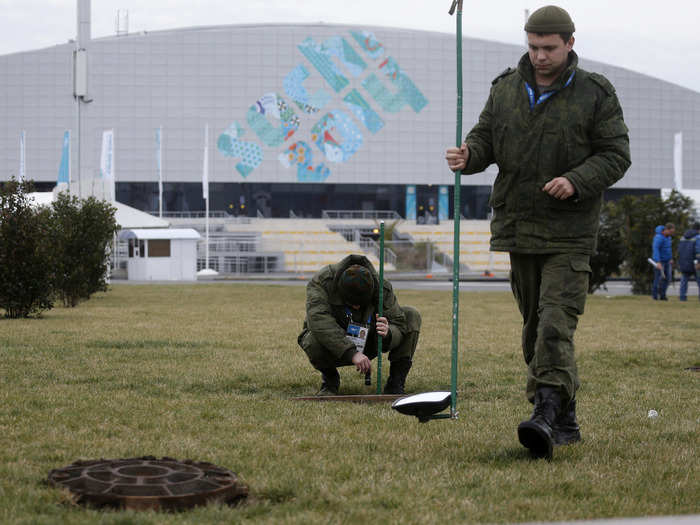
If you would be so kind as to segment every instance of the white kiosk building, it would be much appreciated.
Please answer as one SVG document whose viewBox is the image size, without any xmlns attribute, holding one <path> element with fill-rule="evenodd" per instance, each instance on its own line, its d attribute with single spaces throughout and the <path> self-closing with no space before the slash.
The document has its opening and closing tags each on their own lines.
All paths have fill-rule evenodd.
<svg viewBox="0 0 700 525">
<path fill-rule="evenodd" d="M 133 229 L 123 230 L 120 234 L 120 240 L 128 240 L 127 279 L 132 280 L 147 281 L 158 280 L 169 281 L 173 280 L 186 281 L 196 281 L 197 243 L 202 236 L 194 229 L 148 229 Z"/>
</svg>

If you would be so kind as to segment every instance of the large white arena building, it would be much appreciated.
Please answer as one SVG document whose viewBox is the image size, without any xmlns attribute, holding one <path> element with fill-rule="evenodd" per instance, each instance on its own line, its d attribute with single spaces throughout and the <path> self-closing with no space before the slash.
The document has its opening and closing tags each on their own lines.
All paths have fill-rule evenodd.
<svg viewBox="0 0 700 525">
<path fill-rule="evenodd" d="M 453 174 L 445 167 L 444 150 L 455 142 L 456 78 L 454 35 L 405 29 L 318 24 L 291 25 L 232 25 L 129 34 L 85 41 L 87 92 L 80 103 L 73 97 L 74 43 L 0 57 L 0 182 L 19 174 L 21 134 L 24 141 L 24 174 L 46 191 L 55 185 L 58 175 L 64 137 L 69 130 L 71 188 L 86 196 L 99 184 L 103 133 L 112 129 L 117 201 L 151 213 L 159 209 L 159 176 L 163 183 L 162 209 L 167 213 L 205 210 L 201 186 L 206 126 L 209 130 L 209 167 L 210 209 L 250 217 L 321 217 L 324 210 L 393 210 L 405 219 L 427 220 L 452 218 Z M 681 139 L 683 188 L 700 190 L 700 93 L 659 79 L 580 57 L 580 67 L 606 75 L 615 86 L 630 130 L 632 167 L 607 195 L 611 199 L 625 193 L 655 192 L 678 185 L 674 172 L 674 138 Z M 479 116 L 493 78 L 520 59 L 524 47 L 464 37 L 464 94 L 463 130 L 467 132 Z M 487 172 L 463 178 L 461 212 L 466 219 L 486 219 L 488 212 L 487 200 L 495 173 L 493 165 Z"/>
</svg>

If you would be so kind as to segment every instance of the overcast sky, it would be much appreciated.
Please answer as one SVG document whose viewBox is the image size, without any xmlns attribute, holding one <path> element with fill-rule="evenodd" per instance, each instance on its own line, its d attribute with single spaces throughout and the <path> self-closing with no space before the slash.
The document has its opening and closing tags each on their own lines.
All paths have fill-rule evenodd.
<svg viewBox="0 0 700 525">
<path fill-rule="evenodd" d="M 230 24 L 319 22 L 398 27 L 455 33 L 455 18 L 447 14 L 452 0 L 102 0 L 93 0 L 92 5 L 92 37 L 114 35 L 117 11 L 128 12 L 129 32 L 162 30 L 182 27 Z M 575 48 L 580 56 L 630 69 L 670 81 L 700 92 L 700 0 L 667 0 L 663 3 L 644 0 L 563 0 L 556 3 L 569 11 L 577 27 Z M 0 54 L 36 49 L 66 42 L 76 34 L 76 0 L 0 0 Z M 547 3 L 524 0 L 464 0 L 463 31 L 466 36 L 517 44 L 524 43 L 523 29 L 525 8 L 531 11 Z"/>
</svg>

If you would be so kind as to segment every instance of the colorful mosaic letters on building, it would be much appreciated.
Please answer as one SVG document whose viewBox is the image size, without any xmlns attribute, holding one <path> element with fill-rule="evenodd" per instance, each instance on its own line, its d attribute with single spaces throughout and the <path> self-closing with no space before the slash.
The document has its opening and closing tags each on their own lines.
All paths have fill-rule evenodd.
<svg viewBox="0 0 700 525">
<path fill-rule="evenodd" d="M 315 167 L 312 165 L 313 157 L 313 153 L 310 147 L 306 142 L 301 141 L 293 144 L 284 152 L 279 155 L 278 160 L 286 167 L 291 167 L 297 164 L 297 180 L 300 182 L 320 182 L 324 180 L 328 177 L 330 170 L 322 164 Z"/>
<path fill-rule="evenodd" d="M 427 103 L 426 99 L 411 80 L 400 68 L 394 59 L 389 57 L 378 66 L 399 91 L 393 92 L 389 91 L 376 75 L 372 74 L 364 80 L 362 85 L 372 96 L 379 105 L 386 111 L 393 113 L 400 111 L 406 103 L 417 113 L 420 112 Z"/>
<path fill-rule="evenodd" d="M 311 96 L 303 85 L 304 80 L 309 77 L 309 72 L 303 65 L 299 65 L 286 76 L 284 80 L 284 91 L 297 105 L 300 109 L 306 113 L 313 113 L 317 112 L 325 106 L 331 99 L 331 95 L 323 90 L 319 90 Z"/>
<path fill-rule="evenodd" d="M 247 122 L 253 130 L 266 145 L 273 147 L 279 145 L 292 136 L 299 126 L 299 120 L 294 112 L 281 97 L 273 93 L 268 93 L 259 99 L 256 104 L 250 107 L 247 114 Z M 268 119 L 270 117 L 282 122 L 279 127 L 275 127 Z"/>
<path fill-rule="evenodd" d="M 357 31 L 351 31 L 352 36 L 370 58 L 375 59 L 381 57 L 384 51 L 383 45 L 377 40 L 373 33 L 365 31 L 355 32 Z"/>
<path fill-rule="evenodd" d="M 331 58 L 331 53 L 321 45 L 315 43 L 313 39 L 309 37 L 298 47 L 303 54 L 335 91 L 339 92 L 349 84 L 349 81 L 337 67 Z"/>
<path fill-rule="evenodd" d="M 383 121 L 360 94 L 356 89 L 352 89 L 343 99 L 344 102 L 358 119 L 373 133 L 375 133 L 381 129 L 384 125 Z"/>
<path fill-rule="evenodd" d="M 218 150 L 225 156 L 236 158 L 241 158 L 241 162 L 236 165 L 236 169 L 243 178 L 247 177 L 253 170 L 259 166 L 262 161 L 262 150 L 259 145 L 252 142 L 246 142 L 239 140 L 244 132 L 243 128 L 235 121 L 225 132 L 220 135 L 217 144 Z"/>
<path fill-rule="evenodd" d="M 365 31 L 350 31 L 352 38 L 350 42 L 341 36 L 334 36 L 319 44 L 310 36 L 296 47 L 331 89 L 341 97 L 342 102 L 356 119 L 373 135 L 385 128 L 385 122 L 372 105 L 372 101 L 387 113 L 397 113 L 408 105 L 415 113 L 419 113 L 428 103 L 426 98 L 393 58 L 388 57 L 374 66 L 369 66 L 350 44 L 353 40 L 370 60 L 379 60 L 386 50 L 373 33 Z M 260 141 L 267 147 L 284 147 L 277 159 L 286 168 L 297 167 L 297 180 L 301 182 L 320 182 L 329 177 L 332 171 L 323 163 L 314 166 L 312 146 L 302 139 L 285 147 L 284 143 L 298 131 L 305 134 L 329 163 L 346 163 L 363 145 L 364 138 L 360 129 L 349 115 L 332 107 L 307 131 L 300 130 L 301 120 L 282 97 L 273 92 L 262 95 L 247 111 L 246 121 Z M 315 114 L 332 102 L 332 95 L 322 88 L 310 94 L 303 84 L 312 74 L 303 63 L 290 71 L 283 79 L 283 91 L 305 114 Z M 242 141 L 243 128 L 235 122 L 218 138 L 218 150 L 225 156 L 242 159 L 235 168 L 245 178 L 262 163 L 263 149 L 255 143 Z M 366 75 L 360 83 L 371 99 L 367 99 L 356 89 L 351 87 L 344 93 L 350 82 L 346 74 L 359 79 Z"/>
<path fill-rule="evenodd" d="M 362 144 L 362 135 L 360 131 L 346 114 L 340 111 L 334 111 L 323 116 L 311 129 L 312 139 L 330 162 L 344 162 L 358 150 Z"/>
</svg>

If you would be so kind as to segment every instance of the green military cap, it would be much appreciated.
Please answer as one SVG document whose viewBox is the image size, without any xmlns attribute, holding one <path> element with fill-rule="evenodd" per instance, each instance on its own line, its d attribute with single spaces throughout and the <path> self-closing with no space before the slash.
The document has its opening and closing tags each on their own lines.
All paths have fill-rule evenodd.
<svg viewBox="0 0 700 525">
<path fill-rule="evenodd" d="M 369 304 L 372 300 L 374 284 L 372 276 L 370 272 L 366 267 L 359 265 L 350 265 L 341 275 L 338 283 L 340 295 L 347 304 L 352 305 L 360 305 L 365 306 Z"/>
<path fill-rule="evenodd" d="M 524 28 L 526 32 L 550 34 L 555 33 L 573 33 L 575 29 L 574 23 L 566 10 L 557 6 L 549 5 L 536 10 L 529 17 Z"/>
</svg>

